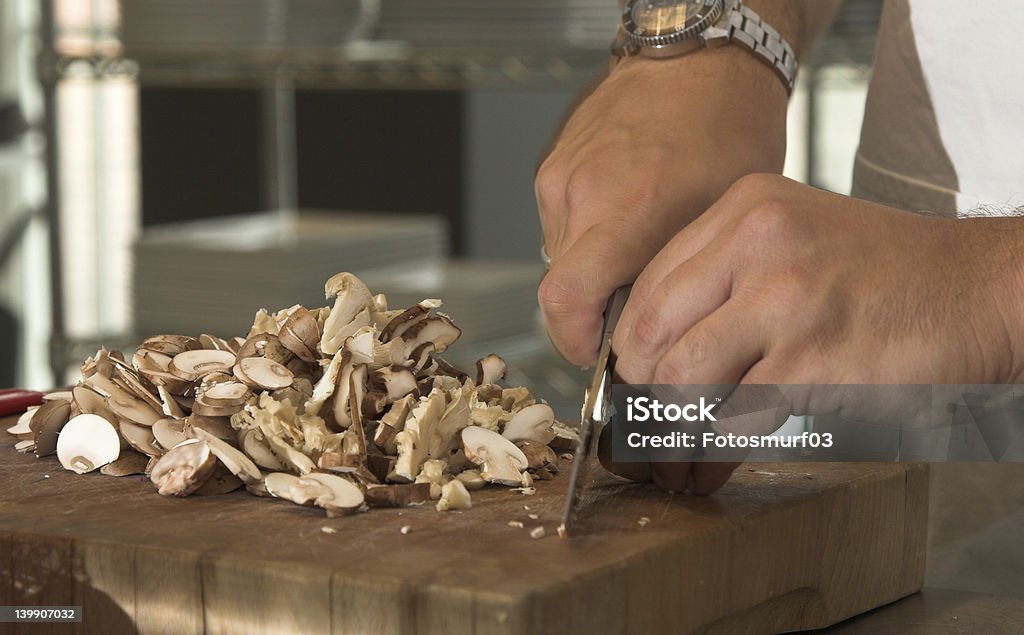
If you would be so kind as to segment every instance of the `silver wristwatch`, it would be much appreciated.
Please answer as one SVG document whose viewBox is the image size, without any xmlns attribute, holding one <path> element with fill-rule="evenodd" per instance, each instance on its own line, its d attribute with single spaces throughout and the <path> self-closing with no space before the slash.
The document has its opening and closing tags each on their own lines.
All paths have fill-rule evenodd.
<svg viewBox="0 0 1024 635">
<path fill-rule="evenodd" d="M 618 34 L 611 51 L 618 56 L 642 55 L 649 57 L 672 57 L 692 52 L 703 47 L 711 47 L 732 42 L 740 43 L 776 71 L 789 92 L 793 90 L 798 64 L 792 48 L 776 30 L 762 20 L 758 14 L 737 0 L 627 0 Z"/>
</svg>

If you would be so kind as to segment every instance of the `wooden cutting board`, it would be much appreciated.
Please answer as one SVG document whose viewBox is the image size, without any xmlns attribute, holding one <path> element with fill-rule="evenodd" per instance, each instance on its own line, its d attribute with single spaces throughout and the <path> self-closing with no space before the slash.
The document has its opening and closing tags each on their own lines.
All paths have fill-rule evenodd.
<svg viewBox="0 0 1024 635">
<path fill-rule="evenodd" d="M 822 627 L 917 591 L 923 580 L 927 507 L 927 467 L 915 464 L 748 464 L 713 498 L 665 494 L 654 487 L 610 480 L 592 492 L 579 537 L 560 539 L 555 535 L 566 482 L 564 474 L 529 497 L 500 488 L 473 493 L 473 510 L 438 514 L 432 506 L 380 511 L 328 520 L 319 511 L 237 492 L 216 497 L 162 498 L 140 477 L 79 476 L 62 470 L 55 457 L 39 459 L 13 451 L 13 438 L 0 431 L 0 605 L 83 605 L 84 621 L 76 626 L 35 624 L 27 631 L 0 624 L 0 632 L 167 633 L 523 634 L 570 633 L 762 633 Z M 544 525 L 549 536 L 531 540 L 530 528 Z M 523 529 L 507 526 L 512 519 L 524 523 Z"/>
</svg>

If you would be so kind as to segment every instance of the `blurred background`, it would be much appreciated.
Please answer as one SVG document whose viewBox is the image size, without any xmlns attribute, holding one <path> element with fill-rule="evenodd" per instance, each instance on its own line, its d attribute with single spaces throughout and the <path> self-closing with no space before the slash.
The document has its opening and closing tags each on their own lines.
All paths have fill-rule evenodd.
<svg viewBox="0 0 1024 635">
<path fill-rule="evenodd" d="M 574 99 L 605 63 L 619 13 L 614 0 L 2 0 L 0 15 L 0 385 L 45 388 L 62 384 L 100 344 L 125 349 L 152 333 L 245 335 L 257 307 L 321 306 L 323 281 L 338 270 L 354 271 L 397 306 L 439 296 L 466 335 L 447 357 L 467 364 L 491 350 L 508 358 L 512 382 L 533 385 L 566 417 L 578 410 L 584 374 L 560 362 L 543 333 L 536 307 L 540 236 L 532 184 L 535 164 Z M 835 191 L 848 193 L 881 0 L 847 0 L 833 30 L 804 65 L 791 105 L 787 175 Z"/>
</svg>

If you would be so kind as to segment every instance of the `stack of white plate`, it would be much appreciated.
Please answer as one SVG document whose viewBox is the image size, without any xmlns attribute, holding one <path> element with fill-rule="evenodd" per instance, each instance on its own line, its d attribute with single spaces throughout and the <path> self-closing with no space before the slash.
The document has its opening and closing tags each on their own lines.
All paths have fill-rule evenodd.
<svg viewBox="0 0 1024 635">
<path fill-rule="evenodd" d="M 226 217 L 147 228 L 134 246 L 135 267 L 132 282 L 136 331 L 143 335 L 155 333 L 210 333 L 224 337 L 246 334 L 259 307 L 274 311 L 299 303 L 312 308 L 325 305 L 323 282 L 339 271 L 350 271 L 361 277 L 376 293 L 399 280 L 406 286 L 435 283 L 448 247 L 445 223 L 441 218 L 383 213 L 332 213 L 303 211 L 297 214 L 266 213 Z"/>
</svg>

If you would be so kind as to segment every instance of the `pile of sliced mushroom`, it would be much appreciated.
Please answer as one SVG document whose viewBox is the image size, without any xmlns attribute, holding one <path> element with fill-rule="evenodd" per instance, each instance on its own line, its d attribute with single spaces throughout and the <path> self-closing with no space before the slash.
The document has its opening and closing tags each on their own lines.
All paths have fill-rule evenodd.
<svg viewBox="0 0 1024 635">
<path fill-rule="evenodd" d="M 83 363 L 81 380 L 70 392 L 49 394 L 44 405 L 25 414 L 9 432 L 19 439 L 16 449 L 42 456 L 56 454 L 63 467 L 80 474 L 94 471 L 117 476 L 145 473 L 163 496 L 223 494 L 244 487 L 250 493 L 323 508 L 330 517 L 373 508 L 418 505 L 434 500 L 439 511 L 471 508 L 471 493 L 491 483 L 524 490 L 536 479 L 552 479 L 558 471 L 557 453 L 574 448 L 577 433 L 556 420 L 552 409 L 523 388 L 501 386 L 508 367 L 493 353 L 478 361 L 473 371 L 461 371 L 440 357 L 462 334 L 450 317 L 438 311 L 442 301 L 429 298 L 409 308 L 390 309 L 383 294 L 374 295 L 355 275 L 340 272 L 324 285 L 330 307 L 308 309 L 298 305 L 272 313 L 261 308 L 247 337 L 161 335 L 146 339 L 130 357 L 102 349 Z"/>
</svg>

